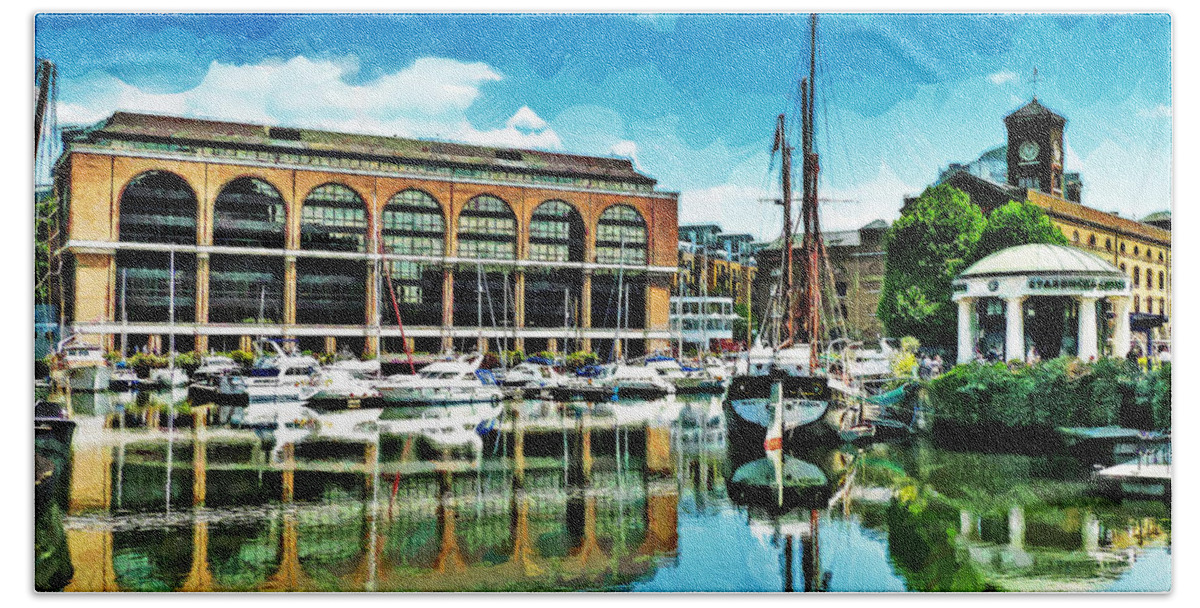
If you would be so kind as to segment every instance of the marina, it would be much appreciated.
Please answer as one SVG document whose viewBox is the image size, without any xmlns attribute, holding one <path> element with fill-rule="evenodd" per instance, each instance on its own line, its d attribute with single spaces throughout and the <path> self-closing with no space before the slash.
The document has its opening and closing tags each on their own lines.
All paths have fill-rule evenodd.
<svg viewBox="0 0 1200 608">
<path fill-rule="evenodd" d="M 506 401 L 494 426 L 470 425 L 468 433 L 438 433 L 441 423 L 388 430 L 387 411 L 315 413 L 314 419 L 278 435 L 216 422 L 216 411 L 163 400 L 171 394 L 76 394 L 72 408 L 77 426 L 61 483 L 61 518 L 37 524 L 39 538 L 61 536 L 55 563 L 39 563 L 38 570 L 72 567 L 64 590 L 327 590 L 691 590 L 785 591 L 922 590 L 938 588 L 933 572 L 949 568 L 975 573 L 982 588 L 1025 589 L 1037 581 L 1072 590 L 1117 588 L 1129 577 L 1155 577 L 1155 556 L 1170 552 L 1170 517 L 1166 504 L 1155 500 L 1114 502 L 1090 494 L 1088 464 L 1064 455 L 1037 457 L 950 452 L 925 442 L 787 450 L 782 459 L 786 500 L 778 503 L 772 463 L 731 441 L 719 396 L 621 402 L 642 413 L 635 421 L 608 407 L 575 407 L 539 400 Z M 137 406 L 179 411 L 156 426 L 133 427 L 123 422 Z M 942 528 L 954 530 L 950 544 L 923 550 L 902 538 L 914 534 L 945 538 Z M 920 517 L 909 512 L 913 491 L 938 496 Z M 987 471 L 1021 471 L 1004 490 Z M 716 578 L 711 570 L 733 562 L 744 565 Z"/>
</svg>

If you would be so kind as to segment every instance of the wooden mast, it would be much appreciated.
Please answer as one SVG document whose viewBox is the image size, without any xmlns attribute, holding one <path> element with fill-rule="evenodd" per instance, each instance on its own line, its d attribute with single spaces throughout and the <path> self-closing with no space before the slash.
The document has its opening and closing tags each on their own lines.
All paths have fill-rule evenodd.
<svg viewBox="0 0 1200 608">
<path fill-rule="evenodd" d="M 785 124 L 786 116 L 781 113 L 778 117 L 773 151 L 781 151 L 782 199 L 777 203 L 783 206 L 782 252 L 784 259 L 782 310 L 785 316 L 785 336 L 778 348 L 785 348 L 793 342 L 795 333 L 792 295 L 794 287 L 791 206 L 791 149 L 786 140 Z"/>
<path fill-rule="evenodd" d="M 817 17 L 815 13 L 811 15 L 810 50 L 810 73 L 806 85 L 802 80 L 803 146 L 803 179 L 804 189 L 802 207 L 805 231 L 803 245 L 807 259 L 806 280 L 805 324 L 810 344 L 810 369 L 815 371 L 819 365 L 819 354 L 818 339 L 820 335 L 820 316 L 821 306 L 819 253 L 824 246 L 820 231 L 818 211 L 818 185 L 819 163 L 818 155 L 813 151 L 815 104 L 815 71 L 816 27 Z"/>
</svg>

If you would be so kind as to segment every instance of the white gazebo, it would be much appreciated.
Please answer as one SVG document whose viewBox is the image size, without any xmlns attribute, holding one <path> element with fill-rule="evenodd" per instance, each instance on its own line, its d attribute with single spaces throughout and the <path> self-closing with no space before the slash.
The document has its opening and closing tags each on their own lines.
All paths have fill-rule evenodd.
<svg viewBox="0 0 1200 608">
<path fill-rule="evenodd" d="M 953 283 L 953 300 L 958 303 L 958 363 L 970 362 L 978 354 L 999 355 L 1003 360 L 1024 359 L 1033 348 L 1043 357 L 1071 354 L 1085 360 L 1101 355 L 1099 332 L 1107 327 L 1107 315 L 1097 315 L 1097 309 L 1112 312 L 1115 323 L 1112 333 L 1112 355 L 1124 357 L 1130 348 L 1130 330 L 1129 313 L 1131 293 L 1128 279 L 1118 268 L 1097 256 L 1079 249 L 1059 245 L 1032 244 L 1013 247 L 996 252 L 978 261 L 956 277 Z"/>
</svg>

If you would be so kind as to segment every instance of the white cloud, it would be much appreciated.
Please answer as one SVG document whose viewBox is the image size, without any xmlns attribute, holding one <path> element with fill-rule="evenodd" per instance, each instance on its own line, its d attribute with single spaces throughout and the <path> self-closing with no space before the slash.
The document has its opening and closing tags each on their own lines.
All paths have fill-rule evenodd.
<svg viewBox="0 0 1200 608">
<path fill-rule="evenodd" d="M 1139 116 L 1147 118 L 1168 118 L 1173 116 L 1173 107 L 1163 104 L 1159 104 L 1151 108 L 1144 108 L 1138 111 Z"/>
<path fill-rule="evenodd" d="M 464 113 L 480 97 L 483 84 L 501 80 L 502 76 L 485 63 L 465 63 L 450 59 L 432 57 L 420 58 L 407 68 L 362 84 L 350 84 L 345 79 L 358 72 L 358 62 L 353 56 L 339 60 L 313 60 L 299 56 L 289 60 L 237 66 L 213 62 L 201 83 L 188 91 L 170 94 L 150 93 L 105 74 L 58 107 L 61 123 L 94 122 L 118 110 L 155 113 L 399 136 L 454 139 L 470 143 L 529 148 L 561 148 L 561 140 L 545 121 L 528 107 L 521 107 L 501 128 L 490 130 L 475 129 Z"/>
<path fill-rule="evenodd" d="M 1012 81 L 1016 79 L 1017 75 L 1013 72 L 1009 70 L 1003 70 L 989 75 L 988 78 L 992 83 L 998 86 Z"/>
<path fill-rule="evenodd" d="M 612 145 L 608 150 L 609 154 L 622 158 L 630 159 L 636 169 L 640 169 L 640 163 L 638 159 L 638 146 L 636 142 L 629 140 L 620 140 Z"/>
</svg>

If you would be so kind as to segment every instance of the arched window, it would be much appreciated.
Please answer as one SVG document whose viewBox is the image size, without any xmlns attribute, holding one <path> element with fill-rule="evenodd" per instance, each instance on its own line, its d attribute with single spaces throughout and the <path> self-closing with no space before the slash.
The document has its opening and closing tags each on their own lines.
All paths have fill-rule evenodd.
<svg viewBox="0 0 1200 608">
<path fill-rule="evenodd" d="M 1147 258 L 1148 260 L 1152 260 L 1152 250 L 1148 247 L 1146 251 Z"/>
<path fill-rule="evenodd" d="M 641 265 L 646 264 L 647 232 L 645 221 L 636 209 L 628 205 L 614 205 L 603 212 L 598 220 L 596 232 L 596 263 L 619 263 Z"/>
<path fill-rule="evenodd" d="M 1139 247 L 1135 245 L 1133 252 L 1135 256 L 1140 255 L 1140 249 Z"/>
<path fill-rule="evenodd" d="M 1125 253 L 1126 251 L 1126 244 L 1122 242 L 1119 246 L 1119 249 L 1121 253 Z"/>
<path fill-rule="evenodd" d="M 442 256 L 444 252 L 445 225 L 441 207 L 430 195 L 422 191 L 410 189 L 394 195 L 385 206 L 382 215 L 381 229 L 383 241 L 384 253 L 427 256 Z"/>
<path fill-rule="evenodd" d="M 300 324 L 331 325 L 359 325 L 366 322 L 365 310 L 366 262 L 332 258 L 304 256 L 297 259 L 296 322 Z M 356 192 L 341 184 L 329 183 L 313 189 L 305 199 L 302 206 L 300 244 L 302 250 L 362 253 L 366 251 L 366 233 L 367 225 L 365 204 Z"/>
<path fill-rule="evenodd" d="M 1106 238 L 1105 242 L 1106 250 L 1111 251 L 1112 249 L 1112 245 L 1111 240 L 1110 238 Z"/>
<path fill-rule="evenodd" d="M 1080 236 L 1078 231 L 1077 230 L 1073 232 L 1073 240 L 1076 244 L 1080 242 Z"/>
<path fill-rule="evenodd" d="M 1096 246 L 1096 238 L 1094 234 L 1089 236 L 1088 245 L 1094 247 Z"/>
<path fill-rule="evenodd" d="M 214 209 L 213 244 L 223 246 L 236 246 L 280 249 L 284 247 L 286 223 L 284 202 L 278 191 L 270 184 L 258 178 L 244 177 L 233 180 L 224 186 L 215 200 Z"/>
<path fill-rule="evenodd" d="M 187 245 L 196 245 L 196 226 L 197 198 L 190 186 L 180 176 L 162 171 L 151 171 L 137 176 L 123 190 L 119 204 L 119 241 L 127 242 L 165 243 Z"/>
<path fill-rule="evenodd" d="M 1164 261 L 1164 255 L 1162 251 L 1160 250 L 1158 254 L 1158 260 L 1160 263 Z"/>
<path fill-rule="evenodd" d="M 1121 263 L 1120 266 L 1121 271 L 1124 272 L 1126 271 L 1126 265 L 1125 263 Z"/>
<path fill-rule="evenodd" d="M 1140 268 L 1136 266 L 1133 269 L 1133 281 L 1134 287 L 1140 287 Z"/>
<path fill-rule="evenodd" d="M 508 260 L 516 258 L 516 216 L 505 201 L 490 195 L 479 195 L 469 201 L 464 207 L 459 216 L 457 232 L 459 257 Z"/>
<path fill-rule="evenodd" d="M 1165 299 L 1160 297 L 1159 302 L 1159 306 L 1160 314 L 1165 315 L 1167 314 L 1165 306 Z"/>
<path fill-rule="evenodd" d="M 530 227 L 530 247 L 529 256 L 530 260 L 551 261 L 583 261 L 584 253 L 584 226 L 582 218 L 575 208 L 561 200 L 549 200 L 540 204 L 533 212 Z"/>
<path fill-rule="evenodd" d="M 1137 295 L 1135 295 L 1133 304 L 1134 304 L 1133 308 L 1135 313 L 1141 313 L 1140 306 L 1140 297 Z"/>
<path fill-rule="evenodd" d="M 301 250 L 365 252 L 365 237 L 367 225 L 365 204 L 356 192 L 341 184 L 331 183 L 314 188 L 304 200 L 301 216 Z"/>
<path fill-rule="evenodd" d="M 1165 290 L 1165 274 L 1163 271 L 1159 271 L 1158 276 L 1158 286 L 1160 290 Z"/>
<path fill-rule="evenodd" d="M 582 293 L 582 272 L 577 268 L 565 267 L 534 267 L 526 271 L 526 327 L 572 327 L 580 324 L 578 302 Z M 572 205 L 560 200 L 548 200 L 538 205 L 533 211 L 529 229 L 529 260 L 560 262 L 582 262 L 585 258 L 585 224 L 580 214 Z"/>
<path fill-rule="evenodd" d="M 436 257 L 444 255 L 445 225 L 442 208 L 432 196 L 420 190 L 408 189 L 394 195 L 384 207 L 381 218 L 381 229 L 383 253 Z M 388 260 L 387 270 L 391 279 L 403 322 L 412 325 L 440 325 L 443 271 L 439 263 L 410 260 Z M 389 325 L 396 324 L 395 311 L 387 304 L 382 312 L 383 323 Z M 396 350 L 403 349 L 402 345 L 396 344 Z"/>
</svg>

